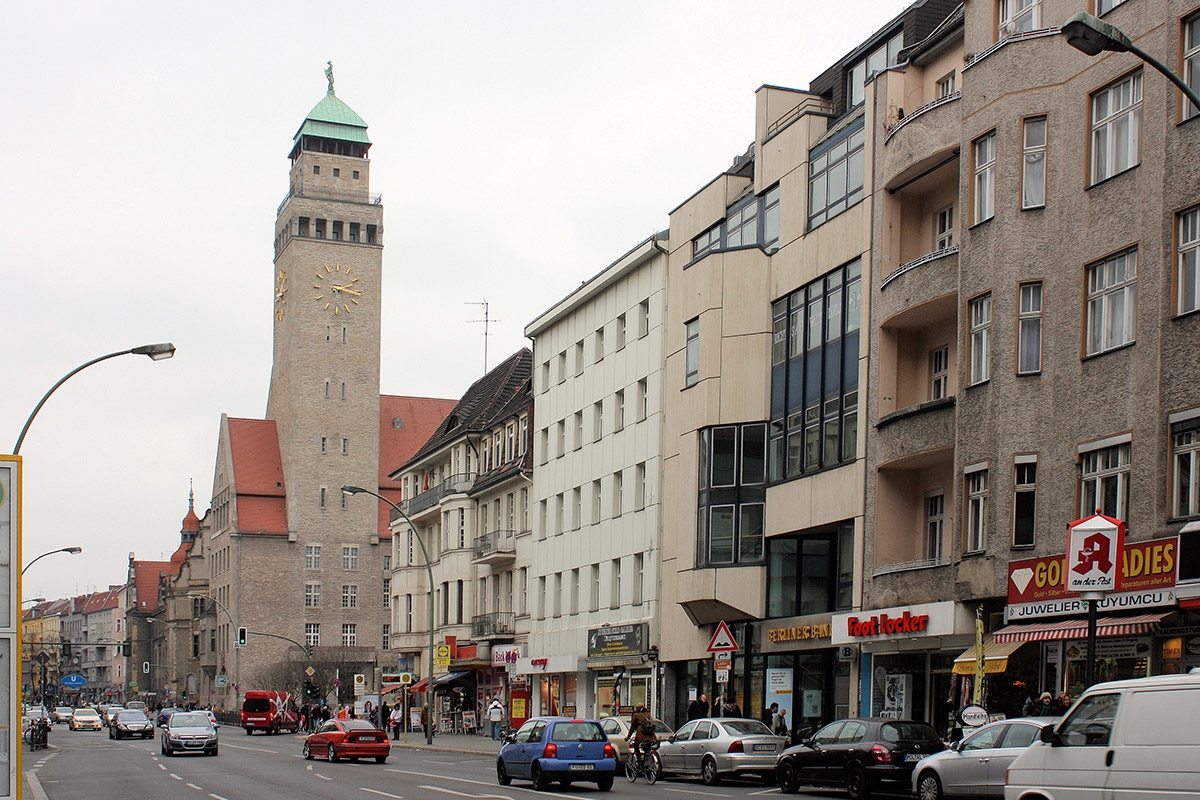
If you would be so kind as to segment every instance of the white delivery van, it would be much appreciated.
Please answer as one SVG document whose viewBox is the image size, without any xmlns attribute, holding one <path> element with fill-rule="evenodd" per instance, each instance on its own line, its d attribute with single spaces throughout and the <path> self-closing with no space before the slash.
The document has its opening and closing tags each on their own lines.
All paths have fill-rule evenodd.
<svg viewBox="0 0 1200 800">
<path fill-rule="evenodd" d="M 1200 799 L 1200 671 L 1191 674 L 1162 676 L 1097 684 L 1085 692 L 1057 726 L 1042 729 L 1041 740 L 1020 754 L 1008 769 L 1004 800 L 1165 800 Z"/>
</svg>

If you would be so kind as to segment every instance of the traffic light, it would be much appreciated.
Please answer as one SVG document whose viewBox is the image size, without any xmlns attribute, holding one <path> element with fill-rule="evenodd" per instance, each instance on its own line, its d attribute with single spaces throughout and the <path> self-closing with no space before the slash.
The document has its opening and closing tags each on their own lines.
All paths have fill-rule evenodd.
<svg viewBox="0 0 1200 800">
<path fill-rule="evenodd" d="M 144 661 L 142 667 L 142 672 L 147 675 L 150 671 L 150 661 Z"/>
<path fill-rule="evenodd" d="M 131 654 L 131 644 L 128 640 L 122 643 L 122 657 L 129 657 Z"/>
<path fill-rule="evenodd" d="M 237 635 L 237 644 L 239 647 L 247 645 L 248 631 L 246 627 L 243 626 L 238 628 Z"/>
<path fill-rule="evenodd" d="M 306 681 L 304 687 L 304 693 L 305 697 L 311 698 L 317 696 L 317 691 L 315 685 L 310 681 Z"/>
</svg>

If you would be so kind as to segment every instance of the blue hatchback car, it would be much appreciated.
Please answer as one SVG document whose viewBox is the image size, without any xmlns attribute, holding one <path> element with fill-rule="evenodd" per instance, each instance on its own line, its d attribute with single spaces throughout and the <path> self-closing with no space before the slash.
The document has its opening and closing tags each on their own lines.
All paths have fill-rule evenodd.
<svg viewBox="0 0 1200 800">
<path fill-rule="evenodd" d="M 530 779 L 537 790 L 544 791 L 555 781 L 569 787 L 573 782 L 594 782 L 601 792 L 612 788 L 616 767 L 616 753 L 599 721 L 558 717 L 539 717 L 530 719 L 515 732 L 507 737 L 499 752 L 497 763 L 497 777 L 500 785 L 509 785 L 514 778 Z"/>
</svg>

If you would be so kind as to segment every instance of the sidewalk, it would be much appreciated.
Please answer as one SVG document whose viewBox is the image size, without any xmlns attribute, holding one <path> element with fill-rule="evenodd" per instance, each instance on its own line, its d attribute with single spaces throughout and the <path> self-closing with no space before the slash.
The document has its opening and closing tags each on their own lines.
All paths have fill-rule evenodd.
<svg viewBox="0 0 1200 800">
<path fill-rule="evenodd" d="M 427 745 L 425 734 L 421 732 L 409 732 L 406 744 L 402 733 L 400 740 L 389 740 L 393 748 L 428 749 L 436 751 L 453 752 L 493 756 L 498 753 L 501 743 L 485 735 L 463 734 L 438 734 L 433 737 L 432 745 Z"/>
</svg>

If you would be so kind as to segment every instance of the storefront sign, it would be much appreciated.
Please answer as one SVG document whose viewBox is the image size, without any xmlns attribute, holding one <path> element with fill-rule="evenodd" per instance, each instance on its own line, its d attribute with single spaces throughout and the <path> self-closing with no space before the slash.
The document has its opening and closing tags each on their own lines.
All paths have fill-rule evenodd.
<svg viewBox="0 0 1200 800">
<path fill-rule="evenodd" d="M 893 640 L 973 633 L 973 615 L 962 606 L 951 601 L 876 610 L 870 610 L 832 615 L 831 643 L 836 645 L 883 640 Z"/>
<path fill-rule="evenodd" d="M 522 656 L 522 645 L 494 645 L 492 649 L 491 658 L 491 663 L 493 667 L 500 668 L 515 664 Z"/>
<path fill-rule="evenodd" d="M 1066 588 L 1070 591 L 1087 592 L 1109 592 L 1115 590 L 1118 582 L 1119 558 L 1124 543 L 1125 525 L 1122 521 L 1098 514 L 1075 522 L 1069 526 L 1067 559 L 1068 563 Z"/>
<path fill-rule="evenodd" d="M 588 630 L 587 659 L 602 658 L 640 657 L 644 655 L 644 648 L 648 637 L 645 623 L 622 625 L 611 625 Z"/>
<path fill-rule="evenodd" d="M 825 624 L 809 625 L 766 629 L 767 641 L 773 643 L 795 641 L 801 641 L 819 638 L 829 638 L 832 633 L 832 626 L 829 622 Z"/>
<path fill-rule="evenodd" d="M 1125 544 L 1121 556 L 1121 574 L 1116 584 L 1116 592 L 1121 593 L 1142 592 L 1174 588 L 1176 584 L 1178 537 Z M 1011 562 L 1009 567 L 1008 602 L 1010 606 L 1037 602 L 1052 601 L 1077 596 L 1067 591 L 1067 558 L 1065 554 Z"/>
<path fill-rule="evenodd" d="M 1005 621 L 1010 622 L 1052 616 L 1077 615 L 1088 613 L 1088 603 L 1076 596 L 1063 599 L 1014 605 L 1010 603 L 1005 610 Z M 1177 598 L 1174 588 L 1154 591 L 1110 594 L 1095 603 L 1098 613 L 1151 608 L 1176 605 Z"/>
<path fill-rule="evenodd" d="M 1148 641 L 1136 638 L 1124 637 L 1126 638 L 1101 638 L 1096 640 L 1094 658 L 1129 658 L 1149 656 L 1151 647 Z M 1087 650 L 1085 640 L 1067 642 L 1065 651 L 1068 659 L 1082 659 L 1087 657 Z"/>
<path fill-rule="evenodd" d="M 550 656 L 527 658 L 520 658 L 516 663 L 514 671 L 519 674 L 547 674 L 580 672 L 580 659 L 578 655 L 560 654 Z"/>
</svg>

